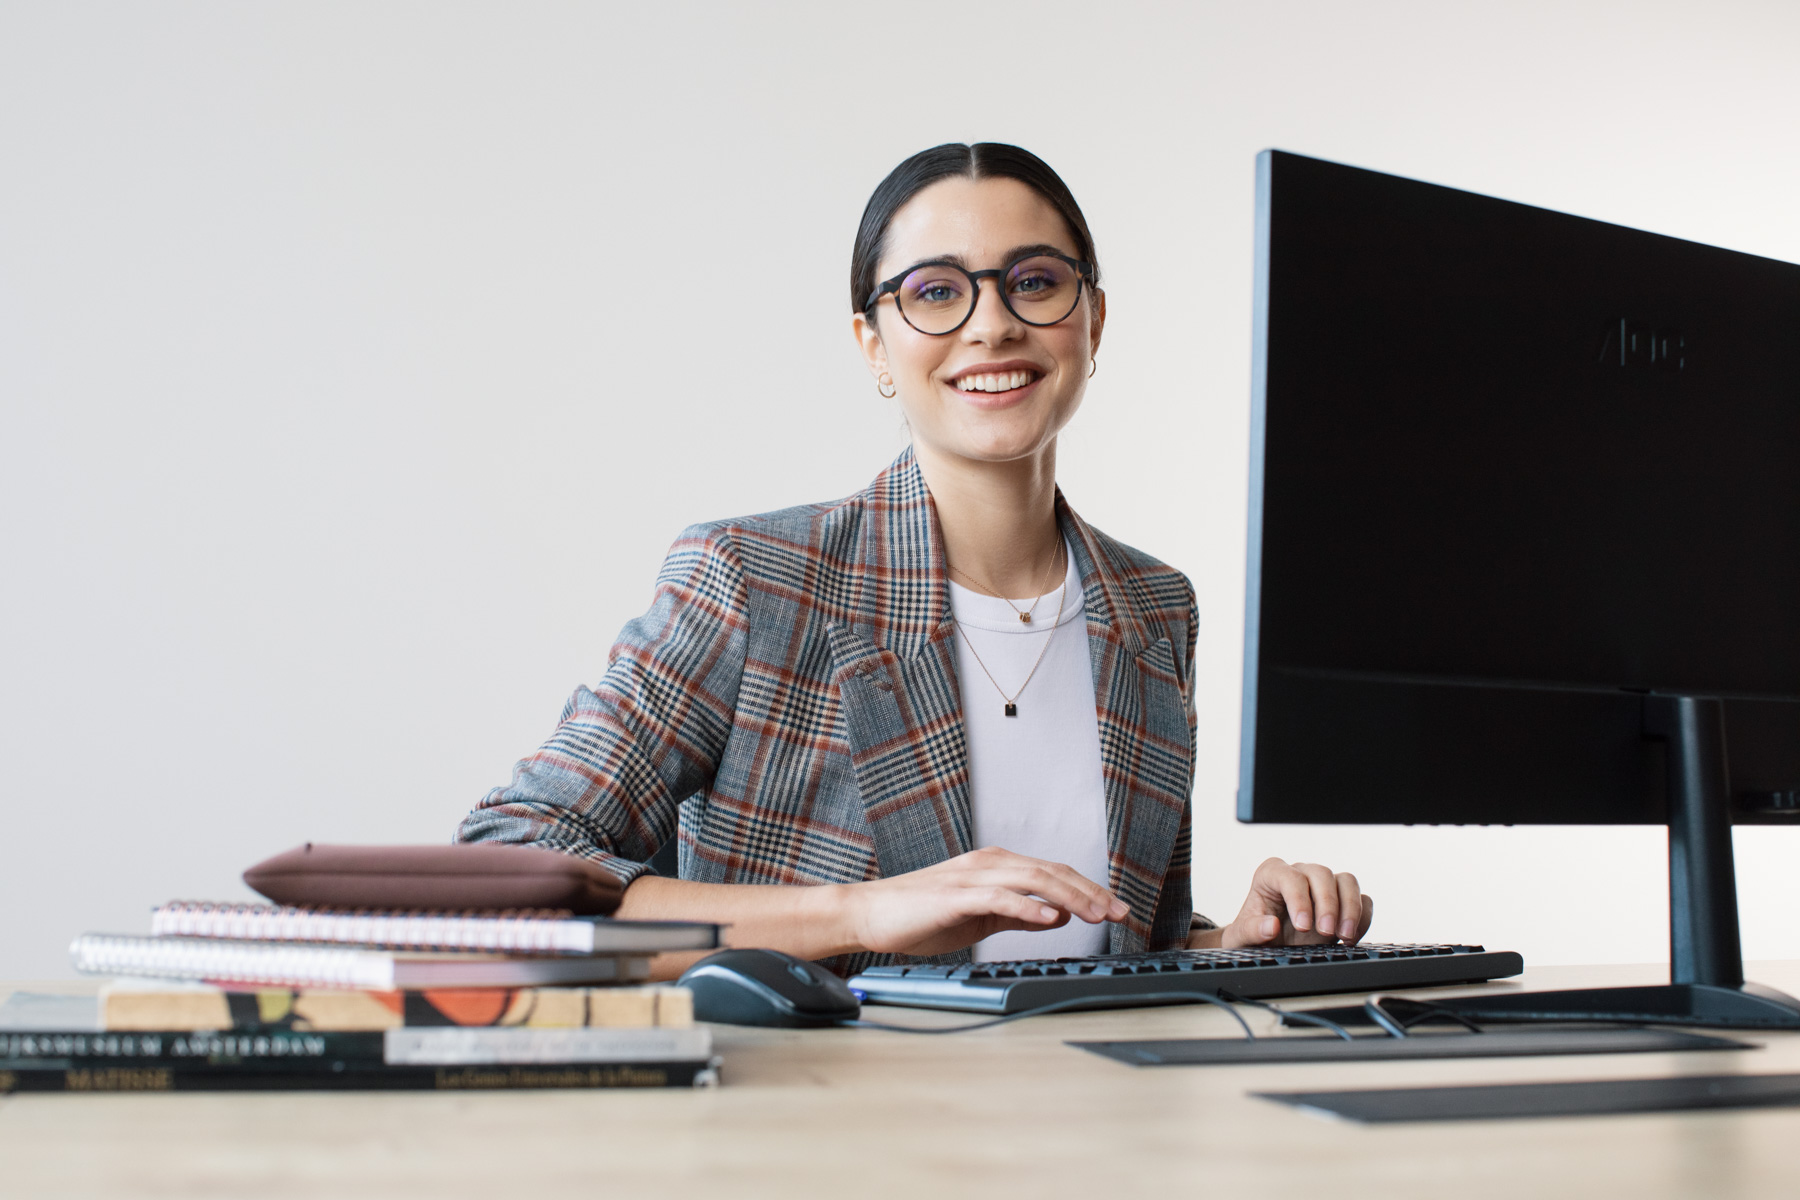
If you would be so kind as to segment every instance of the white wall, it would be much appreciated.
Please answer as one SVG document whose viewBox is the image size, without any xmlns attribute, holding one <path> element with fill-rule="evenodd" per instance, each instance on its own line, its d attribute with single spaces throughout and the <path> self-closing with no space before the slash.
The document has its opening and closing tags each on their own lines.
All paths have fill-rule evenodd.
<svg viewBox="0 0 1800 1200">
<path fill-rule="evenodd" d="M 0 977 L 58 977 L 73 933 L 143 928 L 147 907 L 171 897 L 248 898 L 239 870 L 301 840 L 436 841 L 549 730 L 569 689 L 598 675 L 615 630 L 647 602 L 661 551 L 684 523 L 850 493 L 902 446 L 898 411 L 875 395 L 848 336 L 846 262 L 861 204 L 903 155 L 946 139 L 1019 141 L 1057 165 L 1087 208 L 1108 279 L 1111 321 L 1087 408 L 1064 439 L 1063 483 L 1074 504 L 1099 526 L 1188 570 L 1202 606 L 1196 899 L 1229 916 L 1252 863 L 1270 852 L 1355 868 L 1380 902 L 1378 936 L 1486 940 L 1541 962 L 1659 959 L 1667 947 L 1660 831 L 1242 827 L 1234 824 L 1254 152 L 1270 145 L 1800 261 L 1800 9 L 1784 3 L 799 4 L 91 4 L 0 2 Z M 1748 954 L 1800 958 L 1782 867 L 1800 859 L 1796 832 L 1750 828 L 1737 837 Z M 749 293 L 781 309 L 779 324 L 746 317 Z"/>
</svg>

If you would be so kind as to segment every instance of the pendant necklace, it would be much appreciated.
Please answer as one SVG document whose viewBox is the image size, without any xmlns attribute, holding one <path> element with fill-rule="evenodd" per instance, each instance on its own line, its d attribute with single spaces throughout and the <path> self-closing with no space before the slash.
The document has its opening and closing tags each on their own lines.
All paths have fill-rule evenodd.
<svg viewBox="0 0 1800 1200">
<path fill-rule="evenodd" d="M 1021 610 L 1008 598 L 960 569 L 946 564 L 947 568 L 950 572 L 961 576 L 981 591 L 1001 599 L 1016 613 L 1020 622 L 1024 624 L 1031 624 L 1033 615 L 1037 606 L 1048 591 L 1049 579 L 1045 581 L 1044 588 L 1033 600 L 1029 608 Z M 1062 563 L 1062 554 L 1053 555 L 1053 571 Z M 1063 548 L 1059 544 L 1058 551 Z"/>
<path fill-rule="evenodd" d="M 1013 695 L 1008 696 L 987 667 L 959 621 L 956 626 L 980 668 L 1003 698 L 1005 716 L 1010 718 L 1018 716 L 1017 701 L 1034 676 L 1046 653 L 1050 642 L 1055 636 L 1066 602 L 1067 590 L 1066 579 L 1059 600 L 1056 617 L 1025 680 Z"/>
</svg>

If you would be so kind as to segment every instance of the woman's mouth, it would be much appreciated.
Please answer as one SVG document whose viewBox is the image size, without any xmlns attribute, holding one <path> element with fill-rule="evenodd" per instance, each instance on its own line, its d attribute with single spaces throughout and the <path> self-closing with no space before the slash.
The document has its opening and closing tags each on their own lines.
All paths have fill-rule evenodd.
<svg viewBox="0 0 1800 1200">
<path fill-rule="evenodd" d="M 1025 390 L 1042 377 L 1042 372 L 1027 368 L 1015 368 L 1006 370 L 987 372 L 971 372 L 958 377 L 952 382 L 955 389 L 963 393 L 981 393 L 998 397 Z"/>
</svg>

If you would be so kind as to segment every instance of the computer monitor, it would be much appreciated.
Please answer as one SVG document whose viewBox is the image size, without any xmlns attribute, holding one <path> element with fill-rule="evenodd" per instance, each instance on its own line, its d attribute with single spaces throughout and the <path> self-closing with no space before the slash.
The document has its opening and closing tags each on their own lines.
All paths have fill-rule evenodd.
<svg viewBox="0 0 1800 1200">
<path fill-rule="evenodd" d="M 1670 825 L 1673 987 L 1523 997 L 1515 1015 L 1677 1020 L 1722 1025 L 1800 1025 L 1800 1004 L 1743 980 L 1729 826 L 1800 820 L 1800 266 L 1283 152 L 1258 157 L 1253 387 L 1240 820 L 1257 822 Z"/>
</svg>

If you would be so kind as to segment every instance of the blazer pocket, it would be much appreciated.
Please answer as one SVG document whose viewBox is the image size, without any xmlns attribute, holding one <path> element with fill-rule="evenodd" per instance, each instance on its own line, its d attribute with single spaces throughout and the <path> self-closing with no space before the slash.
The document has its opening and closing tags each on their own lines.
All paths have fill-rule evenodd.
<svg viewBox="0 0 1800 1200">
<path fill-rule="evenodd" d="M 847 626 L 833 625 L 828 630 L 833 660 L 832 682 L 838 693 L 846 738 L 881 874 L 889 877 L 930 866 L 967 851 L 972 837 L 964 732 L 955 676 L 944 640 L 931 642 L 917 658 L 908 661 L 867 641 Z"/>
</svg>

